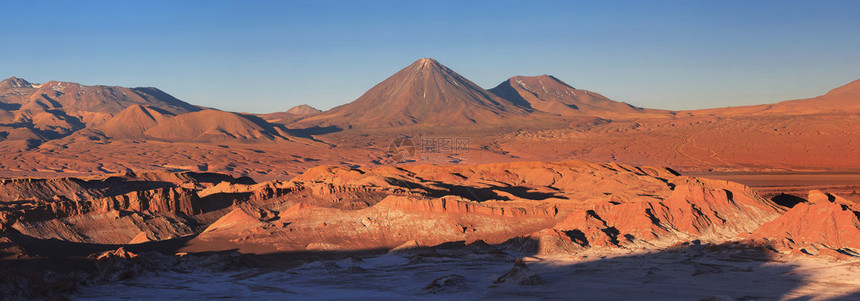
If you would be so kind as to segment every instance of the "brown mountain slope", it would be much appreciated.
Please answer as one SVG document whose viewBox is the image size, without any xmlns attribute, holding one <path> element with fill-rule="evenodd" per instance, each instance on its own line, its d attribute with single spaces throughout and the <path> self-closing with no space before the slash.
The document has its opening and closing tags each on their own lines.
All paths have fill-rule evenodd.
<svg viewBox="0 0 860 301">
<path fill-rule="evenodd" d="M 638 113 L 644 110 L 622 102 L 616 102 L 596 93 L 590 91 L 577 89 L 550 75 L 542 75 L 540 76 L 519 76 L 513 77 L 493 88 L 489 91 L 518 105 L 531 108 L 548 113 L 566 116 L 587 115 L 598 115 L 608 113 Z"/>
<path fill-rule="evenodd" d="M 835 195 L 827 194 L 817 190 L 811 190 L 806 201 L 797 204 L 780 217 L 764 224 L 748 237 L 767 243 L 779 251 L 815 255 L 822 254 L 840 258 L 859 255 L 860 249 L 860 207 L 855 203 Z"/>
<path fill-rule="evenodd" d="M 1 81 L 0 82 L 0 89 L 4 89 L 25 88 L 32 88 L 32 84 L 21 78 L 11 77 Z"/>
<path fill-rule="evenodd" d="M 142 138 L 147 130 L 157 125 L 158 123 L 169 119 L 172 115 L 163 113 L 153 108 L 139 105 L 132 105 L 119 113 L 106 123 L 94 128 L 109 137 L 122 139 L 123 138 Z"/>
<path fill-rule="evenodd" d="M 736 107 L 731 107 L 695 110 L 680 112 L 680 115 L 713 115 L 736 116 L 741 115 L 745 116 L 752 115 L 784 115 L 789 116 L 819 114 L 856 114 L 860 113 L 860 79 L 834 89 L 823 95 L 806 99 L 789 100 L 776 103 Z"/>
<path fill-rule="evenodd" d="M 257 116 L 267 121 L 268 122 L 282 124 L 288 124 L 293 122 L 306 116 L 323 112 L 320 110 L 306 104 L 295 106 L 286 111 L 282 112 L 278 112 L 263 114 L 254 114 Z"/>
<path fill-rule="evenodd" d="M 132 88 L 109 86 L 87 86 L 76 83 L 52 81 L 39 85 L 34 85 L 22 79 L 13 77 L 0 82 L 0 102 L 4 103 L 4 106 L 16 109 L 30 109 L 35 108 L 64 110 L 67 114 L 74 114 L 79 111 L 108 113 L 115 114 L 130 106 L 135 104 L 152 106 L 176 114 L 196 111 L 200 109 L 177 99 L 155 88 Z"/>
<path fill-rule="evenodd" d="M 302 104 L 302 105 L 295 106 L 286 111 L 286 113 L 288 113 L 296 115 L 306 115 L 318 113 L 322 112 L 322 111 L 311 106 L 306 104 Z"/>
<path fill-rule="evenodd" d="M 308 117 L 299 121 L 299 125 L 334 125 L 343 127 L 370 128 L 379 128 L 395 126 L 421 125 L 434 126 L 448 126 L 469 125 L 478 123 L 487 124 L 502 124 L 510 121 L 505 118 L 528 116 L 528 111 L 483 89 L 467 79 L 432 59 L 425 58 L 417 61 L 377 85 L 353 102 L 332 109 L 326 112 Z"/>
<path fill-rule="evenodd" d="M 109 114 L 103 113 L 86 113 L 82 115 L 75 116 L 71 116 L 60 110 L 46 109 L 39 107 L 21 110 L 14 109 L 10 111 L 2 110 L 0 114 L 0 127 L 6 127 L 20 129 L 28 129 L 50 139 L 56 138 L 67 135 L 86 126 L 84 122 L 93 122 L 98 123 L 109 117 Z M 0 137 L 4 136 L 0 133 Z"/>
<path fill-rule="evenodd" d="M 787 113 L 791 114 L 814 113 L 860 113 L 860 80 L 857 80 L 834 89 L 823 95 L 814 98 L 808 99 L 795 100 L 785 101 L 774 104 L 764 111 L 774 113 Z"/>
<path fill-rule="evenodd" d="M 200 110 L 199 108 L 177 99 L 155 88 L 133 88 L 102 86 L 87 86 L 75 83 L 54 81 L 43 84 L 32 84 L 23 79 L 13 77 L 0 81 L 0 110 L 5 111 L 0 118 L 0 127 L 5 126 L 17 129 L 25 128 L 49 140 L 64 137 L 82 129 L 101 125 L 130 106 L 141 105 L 172 114 L 178 114 Z M 10 136 L 6 130 L 0 130 L 0 141 L 4 136 Z"/>
<path fill-rule="evenodd" d="M 281 140 L 286 139 L 267 123 L 261 120 L 254 120 L 250 117 L 234 113 L 215 110 L 205 110 L 201 111 L 183 114 L 166 120 L 159 123 L 145 132 L 146 136 L 160 140 L 173 141 L 218 142 L 232 141 L 251 142 L 257 142 Z"/>
<path fill-rule="evenodd" d="M 7 235 L 16 232 L 39 238 L 52 238 L 67 241 L 99 243 L 127 243 L 143 231 L 149 239 L 157 240 L 192 234 L 199 220 L 191 216 L 207 211 L 215 211 L 231 204 L 212 197 L 205 200 L 197 196 L 196 190 L 212 186 L 222 182 L 251 184 L 247 179 L 237 179 L 219 174 L 207 173 L 126 173 L 82 178 L 53 178 L 49 179 L 29 178 L 7 179 L 0 181 L 0 233 Z M 136 214 L 121 214 L 132 210 Z"/>
</svg>

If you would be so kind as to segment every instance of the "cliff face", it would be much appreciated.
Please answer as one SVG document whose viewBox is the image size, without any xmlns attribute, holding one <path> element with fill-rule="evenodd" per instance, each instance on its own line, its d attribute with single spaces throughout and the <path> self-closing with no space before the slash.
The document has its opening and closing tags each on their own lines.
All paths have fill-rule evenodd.
<svg viewBox="0 0 860 301">
<path fill-rule="evenodd" d="M 15 218 L 28 221 L 36 221 L 70 217 L 92 213 L 108 213 L 118 211 L 129 211 L 154 214 L 163 213 L 180 213 L 190 215 L 201 213 L 199 207 L 200 199 L 194 190 L 177 187 L 168 187 L 148 190 L 130 192 L 125 194 L 91 200 L 71 200 L 64 197 L 56 196 L 51 201 L 36 201 L 28 203 L 16 202 L 4 211 L 5 217 L 0 217 L 3 224 L 9 224 L 11 219 Z"/>
<path fill-rule="evenodd" d="M 568 161 L 439 166 L 421 165 L 360 169 L 323 166 L 313 168 L 289 181 L 272 181 L 257 184 L 215 174 L 177 173 L 126 174 L 91 178 L 13 179 L 0 182 L 0 190 L 17 195 L 0 201 L 0 221 L 4 229 L 40 239 L 54 238 L 72 242 L 111 244 L 139 243 L 197 234 L 188 242 L 187 251 L 235 250 L 258 253 L 315 250 L 375 250 L 392 249 L 405 244 L 429 246 L 458 241 L 500 244 L 524 237 L 538 242 L 540 253 L 566 253 L 583 251 L 661 249 L 692 241 L 717 244 L 746 239 L 784 253 L 854 256 L 860 247 L 860 212 L 857 205 L 838 197 L 818 192 L 811 193 L 808 201 L 787 209 L 757 195 L 748 187 L 731 182 L 682 176 L 667 168 Z"/>
<path fill-rule="evenodd" d="M 814 190 L 809 193 L 806 203 L 802 202 L 797 204 L 781 216 L 763 225 L 748 236 L 753 240 L 771 245 L 780 252 L 814 255 L 822 254 L 835 257 L 860 256 L 860 206 L 841 197 Z"/>
<path fill-rule="evenodd" d="M 580 162 L 520 162 L 516 163 L 467 166 L 409 166 L 356 169 L 321 167 L 311 169 L 291 181 L 274 185 L 281 187 L 275 198 L 247 202 L 241 210 L 237 209 L 216 222 L 191 242 L 191 246 L 220 244 L 251 252 L 265 252 L 314 249 L 341 250 L 392 248 L 408 243 L 428 246 L 454 241 L 501 243 L 517 237 L 529 236 L 543 242 L 544 251 L 583 250 L 594 247 L 629 248 L 659 248 L 695 239 L 712 242 L 724 242 L 742 233 L 746 233 L 779 216 L 782 209 L 769 201 L 759 197 L 745 186 L 729 182 L 685 177 L 663 168 Z"/>
<path fill-rule="evenodd" d="M 75 242 L 118 244 L 128 243 L 137 237 L 136 241 L 157 240 L 193 234 L 198 221 L 194 216 L 217 210 L 230 205 L 202 199 L 196 194 L 200 189 L 213 186 L 217 183 L 236 183 L 240 181 L 231 177 L 212 174 L 178 173 L 129 173 L 85 178 L 23 179 L 8 179 L 0 181 L 0 191 L 4 192 L 0 201 L 0 228 L 4 231 L 15 231 L 37 238 L 54 238 Z"/>
<path fill-rule="evenodd" d="M 777 218 L 783 209 L 768 201 L 761 198 L 742 185 L 723 181 L 686 178 L 676 182 L 676 186 L 666 199 L 641 202 L 626 202 L 612 201 L 596 205 L 591 210 L 577 210 L 548 231 L 538 232 L 535 237 L 552 236 L 558 237 L 555 248 L 568 249 L 575 247 L 610 247 L 637 248 L 659 246 L 668 246 L 679 242 L 693 240 L 715 243 L 731 240 L 738 235 L 753 231 L 763 224 Z"/>
</svg>

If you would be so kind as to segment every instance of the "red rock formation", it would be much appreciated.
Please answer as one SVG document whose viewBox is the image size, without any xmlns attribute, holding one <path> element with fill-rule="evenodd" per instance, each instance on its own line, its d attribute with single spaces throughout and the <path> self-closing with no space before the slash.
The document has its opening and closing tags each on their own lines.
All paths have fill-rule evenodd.
<svg viewBox="0 0 860 301">
<path fill-rule="evenodd" d="M 742 232 L 748 232 L 779 215 L 779 209 L 744 186 L 734 183 L 682 177 L 666 169 L 580 162 L 520 162 L 507 164 L 491 164 L 468 166 L 419 166 L 383 167 L 372 169 L 350 169 L 334 167 L 320 167 L 311 169 L 291 182 L 276 184 L 281 188 L 274 199 L 249 201 L 247 205 L 274 213 L 262 218 L 245 209 L 234 211 L 198 236 L 191 245 L 209 246 L 217 244 L 250 252 L 301 250 L 306 248 L 347 249 L 395 248 L 411 241 L 419 245 L 433 245 L 457 240 L 500 243 L 518 236 L 529 236 L 555 246 L 543 248 L 567 252 L 593 247 L 654 248 L 693 239 L 723 242 Z"/>
<path fill-rule="evenodd" d="M 545 235 L 563 237 L 558 234 L 563 233 L 569 237 L 568 241 L 584 246 L 613 247 L 644 247 L 656 245 L 665 246 L 681 241 L 694 239 L 711 242 L 723 242 L 743 233 L 749 233 L 763 224 L 776 218 L 781 211 L 776 205 L 755 195 L 750 189 L 738 184 L 722 181 L 678 177 L 671 180 L 677 185 L 667 198 L 634 202 L 611 201 L 594 206 L 591 210 L 579 210 L 572 213 L 563 221 L 552 227 L 556 232 L 537 233 L 537 236 Z"/>
<path fill-rule="evenodd" d="M 809 193 L 808 202 L 799 203 L 778 218 L 763 225 L 748 237 L 754 240 L 765 243 L 782 252 L 813 254 L 828 254 L 832 257 L 860 256 L 860 206 L 839 197 L 813 190 Z"/>
<path fill-rule="evenodd" d="M 215 210 L 231 205 L 206 204 L 211 200 L 204 200 L 197 196 L 197 189 L 213 186 L 212 182 L 226 181 L 236 183 L 234 178 L 212 174 L 174 173 L 129 173 L 104 177 L 40 179 L 27 178 L 3 180 L 0 184 L 0 190 L 9 194 L 0 200 L 0 225 L 4 228 L 13 228 L 22 233 L 39 238 L 56 238 L 77 242 L 118 243 L 139 242 L 143 239 L 160 240 L 194 233 L 194 224 L 207 219 L 191 220 L 192 216 Z"/>
<path fill-rule="evenodd" d="M 538 233 L 537 237 L 546 236 L 557 236 L 585 247 L 597 246 L 604 247 L 619 246 L 617 229 L 609 225 L 592 210 L 578 210 L 568 215 L 567 218 L 553 227 L 553 232 Z"/>
<path fill-rule="evenodd" d="M 856 205 L 838 197 L 812 192 L 809 203 L 802 203 L 783 214 L 784 209 L 756 195 L 750 188 L 736 183 L 680 176 L 668 169 L 571 161 L 567 162 L 527 162 L 446 166 L 416 165 L 365 169 L 317 166 L 290 181 L 275 181 L 245 185 L 234 179 L 211 174 L 179 173 L 132 173 L 99 178 L 19 179 L 3 181 L 0 189 L 9 193 L 28 192 L 28 199 L 17 197 L 0 203 L 2 225 L 29 236 L 81 242 L 112 243 L 135 243 L 201 233 L 189 243 L 187 251 L 207 251 L 237 248 L 244 252 L 261 253 L 306 250 L 376 250 L 408 245 L 431 246 L 454 241 L 500 243 L 523 236 L 536 240 L 541 253 L 570 253 L 586 251 L 591 248 L 658 249 L 693 240 L 717 244 L 744 236 L 783 249 L 815 253 L 853 254 L 860 244 L 860 222 Z M 28 189 L 42 189 L 38 194 Z"/>
<path fill-rule="evenodd" d="M 202 213 L 199 207 L 200 200 L 195 191 L 190 189 L 170 187 L 172 188 L 161 188 L 150 190 L 129 192 L 130 193 L 97 201 L 95 203 L 101 203 L 108 206 L 108 210 L 124 210 L 140 212 L 165 213 L 182 213 L 192 215 Z"/>
</svg>

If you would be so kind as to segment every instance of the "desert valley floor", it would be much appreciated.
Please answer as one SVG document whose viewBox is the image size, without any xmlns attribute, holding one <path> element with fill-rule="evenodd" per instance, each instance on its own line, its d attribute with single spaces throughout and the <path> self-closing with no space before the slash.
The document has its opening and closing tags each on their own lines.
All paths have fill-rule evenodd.
<svg viewBox="0 0 860 301">
<path fill-rule="evenodd" d="M 13 76 L 0 84 L 0 299 L 70 298 L 76 300 L 234 298 L 265 299 L 364 299 L 767 300 L 856 300 L 860 298 L 860 152 L 860 80 L 817 97 L 752 106 L 680 111 L 641 108 L 573 87 L 553 76 L 515 76 L 491 89 L 482 88 L 433 59 L 420 59 L 378 84 L 354 101 L 323 112 L 307 105 L 269 114 L 235 113 L 188 104 L 156 88 L 90 86 L 58 81 L 34 84 Z"/>
</svg>

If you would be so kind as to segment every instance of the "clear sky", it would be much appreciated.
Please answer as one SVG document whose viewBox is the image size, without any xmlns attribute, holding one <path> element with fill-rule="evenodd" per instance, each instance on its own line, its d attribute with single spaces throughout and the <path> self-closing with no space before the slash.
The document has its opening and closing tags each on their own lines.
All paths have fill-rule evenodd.
<svg viewBox="0 0 860 301">
<path fill-rule="evenodd" d="M 259 113 L 281 111 L 304 102 L 324 110 L 354 100 L 374 85 L 421 57 L 432 57 L 485 88 L 491 88 L 511 76 L 551 74 L 580 89 L 588 89 L 638 106 L 671 109 L 687 109 L 764 103 L 815 96 L 860 77 L 860 1 L 416 1 L 0 1 L 0 77 L 17 76 L 36 83 L 52 80 L 72 81 L 90 85 L 155 86 L 187 102 L 227 110 Z"/>
</svg>

